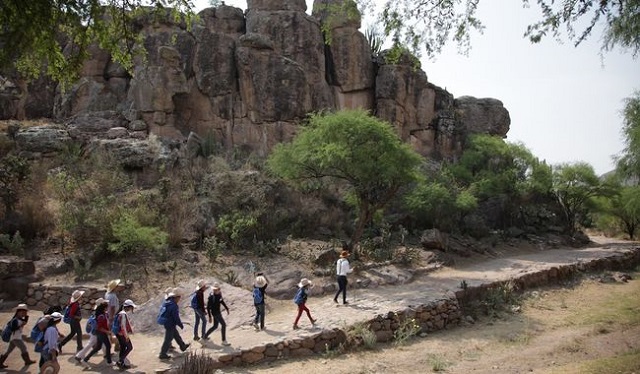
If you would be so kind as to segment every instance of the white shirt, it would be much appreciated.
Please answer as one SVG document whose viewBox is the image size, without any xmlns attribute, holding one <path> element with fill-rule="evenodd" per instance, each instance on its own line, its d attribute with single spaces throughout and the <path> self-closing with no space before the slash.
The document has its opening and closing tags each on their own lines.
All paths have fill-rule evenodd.
<svg viewBox="0 0 640 374">
<path fill-rule="evenodd" d="M 18 320 L 18 329 L 15 330 L 12 334 L 10 338 L 10 341 L 17 340 L 22 340 L 23 327 L 26 325 L 26 322 L 20 319 L 16 319 Z"/>
<path fill-rule="evenodd" d="M 347 274 L 352 272 L 352 270 L 350 267 L 348 260 L 344 258 L 342 258 L 337 261 L 336 266 L 336 274 L 339 276 L 346 276 Z"/>
</svg>

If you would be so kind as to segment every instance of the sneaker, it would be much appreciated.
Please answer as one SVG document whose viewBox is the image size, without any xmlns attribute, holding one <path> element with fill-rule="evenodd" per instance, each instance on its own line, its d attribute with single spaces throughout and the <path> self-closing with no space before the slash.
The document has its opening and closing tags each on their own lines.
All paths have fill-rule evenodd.
<svg viewBox="0 0 640 374">
<path fill-rule="evenodd" d="M 160 354 L 159 357 L 159 359 L 163 360 L 170 359 L 173 357 L 167 354 Z"/>
<path fill-rule="evenodd" d="M 299 328 L 299 326 L 294 324 L 293 326 L 293 330 L 298 330 Z"/>
<path fill-rule="evenodd" d="M 182 352 L 186 351 L 190 346 L 190 344 L 185 344 L 181 349 Z"/>
<path fill-rule="evenodd" d="M 260 331 L 260 327 L 258 325 L 254 323 L 253 326 L 255 330 L 256 331 Z"/>
<path fill-rule="evenodd" d="M 193 340 L 195 341 L 199 341 L 200 339 L 200 337 L 196 336 L 194 336 Z"/>
<path fill-rule="evenodd" d="M 348 305 L 350 303 L 348 301 L 344 301 L 343 303 L 344 305 Z"/>
<path fill-rule="evenodd" d="M 221 344 L 224 346 L 228 346 L 231 344 L 229 343 L 225 340 L 223 340 Z"/>
<path fill-rule="evenodd" d="M 337 299 L 333 299 L 334 303 L 336 303 L 337 305 L 338 301 Z"/>
<path fill-rule="evenodd" d="M 315 325 L 317 321 L 317 319 L 311 319 L 312 326 L 313 325 Z"/>
<path fill-rule="evenodd" d="M 82 359 L 80 357 L 76 356 L 74 356 L 74 360 L 75 358 L 76 362 L 81 363 Z"/>
</svg>

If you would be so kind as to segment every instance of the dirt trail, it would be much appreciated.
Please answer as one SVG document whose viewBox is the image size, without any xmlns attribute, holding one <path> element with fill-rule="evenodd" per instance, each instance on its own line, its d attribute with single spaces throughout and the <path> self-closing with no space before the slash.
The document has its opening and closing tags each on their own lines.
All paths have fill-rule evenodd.
<svg viewBox="0 0 640 374">
<path fill-rule="evenodd" d="M 292 324 L 297 309 L 290 300 L 270 300 L 265 331 L 255 332 L 250 325 L 253 309 L 250 302 L 250 294 L 246 290 L 246 300 L 226 300 L 231 308 L 231 314 L 225 317 L 228 323 L 227 339 L 232 345 L 227 347 L 220 346 L 220 335 L 217 330 L 206 345 L 193 341 L 190 350 L 199 350 L 215 356 L 257 346 L 263 343 L 276 342 L 288 337 L 303 336 L 318 329 L 338 327 L 369 319 L 377 314 L 399 309 L 404 306 L 415 305 L 441 298 L 451 292 L 458 290 L 462 279 L 470 286 L 505 279 L 550 267 L 602 258 L 637 247 L 637 243 L 621 242 L 601 242 L 599 246 L 581 249 L 557 249 L 491 259 L 454 268 L 444 268 L 431 273 L 422 275 L 411 283 L 368 289 L 349 290 L 349 305 L 335 305 L 331 296 L 315 297 L 309 299 L 308 305 L 318 322 L 317 327 L 313 329 L 303 315 L 301 322 L 302 330 L 292 331 Z M 157 359 L 162 339 L 162 328 L 158 326 L 157 330 L 146 333 L 137 333 L 132 338 L 134 349 L 129 358 L 134 366 L 127 372 L 134 373 L 152 373 L 157 369 L 167 368 L 170 364 Z M 72 354 L 73 346 L 70 342 L 61 356 L 62 373 L 106 373 L 119 371 L 107 366 L 98 356 L 91 359 L 94 363 L 90 369 L 76 364 Z M 37 373 L 37 365 L 23 369 L 19 354 L 14 352 L 7 361 L 9 368 L 0 373 Z M 155 315 L 159 301 L 154 300 L 135 313 L 142 319 Z M 193 321 L 193 314 L 189 308 L 182 308 L 183 321 Z M 192 339 L 192 329 L 186 325 L 182 335 L 187 342 Z M 0 313 L 0 321 L 9 320 L 10 313 Z M 68 325 L 61 324 L 61 332 L 67 333 Z M 37 316 L 40 312 L 32 311 L 31 316 Z M 357 279 L 357 274 L 351 277 L 351 282 Z"/>
</svg>

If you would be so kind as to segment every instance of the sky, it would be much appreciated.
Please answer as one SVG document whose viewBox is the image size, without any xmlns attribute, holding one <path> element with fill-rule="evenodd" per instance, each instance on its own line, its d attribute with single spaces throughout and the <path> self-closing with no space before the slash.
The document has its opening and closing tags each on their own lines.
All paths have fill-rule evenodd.
<svg viewBox="0 0 640 374">
<path fill-rule="evenodd" d="M 597 174 L 603 174 L 615 168 L 613 157 L 624 149 L 624 143 L 621 131 L 623 123 L 621 112 L 626 98 L 631 96 L 635 90 L 640 91 L 640 58 L 634 60 L 630 53 L 622 51 L 607 52 L 603 57 L 599 53 L 601 44 L 600 33 L 596 31 L 587 41 L 575 48 L 570 42 L 560 43 L 550 37 L 535 45 L 522 36 L 527 26 L 540 18 L 539 10 L 533 4 L 531 9 L 524 9 L 518 0 L 480 0 L 477 16 L 485 26 L 483 34 L 472 34 L 471 49 L 467 56 L 459 54 L 456 46 L 451 44 L 435 59 L 422 58 L 422 67 L 430 82 L 446 89 L 455 96 L 489 97 L 501 100 L 510 114 L 511 124 L 506 141 L 523 143 L 534 155 L 552 165 L 582 161 L 587 162 L 593 166 Z M 226 4 L 246 9 L 246 0 L 225 0 Z M 209 0 L 195 0 L 197 10 L 207 7 Z M 307 0 L 308 14 L 312 8 L 313 0 Z"/>
</svg>

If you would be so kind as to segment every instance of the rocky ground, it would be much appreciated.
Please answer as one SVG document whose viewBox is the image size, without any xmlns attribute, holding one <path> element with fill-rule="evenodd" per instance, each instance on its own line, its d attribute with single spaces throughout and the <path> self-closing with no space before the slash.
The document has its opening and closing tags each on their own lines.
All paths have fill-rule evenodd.
<svg viewBox="0 0 640 374">
<path fill-rule="evenodd" d="M 319 322 L 317 327 L 312 327 L 303 319 L 301 330 L 295 331 L 291 329 L 296 310 L 290 299 L 268 299 L 269 311 L 267 317 L 267 330 L 256 333 L 250 326 L 253 311 L 249 290 L 224 283 L 223 291 L 232 311 L 227 318 L 229 347 L 221 347 L 219 332 L 215 333 L 212 340 L 206 344 L 194 343 L 190 351 L 197 350 L 217 356 L 252 347 L 267 342 L 274 342 L 294 336 L 304 336 L 324 328 L 340 327 L 371 318 L 375 315 L 433 298 L 437 298 L 460 289 L 460 285 L 463 280 L 470 286 L 492 281 L 508 279 L 512 277 L 537 271 L 546 267 L 570 263 L 577 263 L 608 256 L 615 252 L 631 248 L 636 244 L 600 242 L 600 245 L 582 249 L 565 248 L 551 249 L 540 249 L 528 248 L 524 251 L 513 249 L 507 252 L 495 251 L 491 258 L 487 257 L 480 261 L 460 261 L 454 266 L 447 266 L 431 272 L 406 272 L 414 275 L 406 281 L 396 281 L 391 286 L 371 282 L 367 288 L 350 290 L 349 298 L 352 304 L 346 306 L 334 304 L 329 291 L 310 298 L 308 305 Z M 168 368 L 172 363 L 159 361 L 157 357 L 161 343 L 161 330 L 153 322 L 162 298 L 161 291 L 170 280 L 168 276 L 165 284 L 155 284 L 156 292 L 147 292 L 151 297 L 144 300 L 139 292 L 136 300 L 141 306 L 136 312 L 136 333 L 133 340 L 134 350 L 130 356 L 135 366 L 128 372 L 147 373 Z M 73 360 L 70 345 L 62 357 L 63 373 L 108 372 L 114 370 L 95 358 L 92 368 L 79 367 Z M 37 368 L 20 368 L 19 355 L 13 354 L 7 362 L 11 366 L 7 373 L 35 373 Z M 380 279 L 401 279 L 390 266 L 377 269 Z M 194 319 L 191 310 L 187 308 L 189 300 L 184 300 L 183 319 L 190 322 Z M 449 341 L 449 332 L 434 334 L 438 341 Z M 206 280 L 226 282 L 223 276 L 205 277 Z M 182 335 L 189 340 L 192 336 L 192 332 L 187 326 Z M 192 282 L 186 281 L 182 285 L 189 293 L 193 286 Z M 322 278 L 318 278 L 316 289 L 325 289 Z M 365 275 L 357 272 L 352 278 L 352 283 Z M 9 314 L 5 312 L 0 315 L 1 320 L 9 319 Z M 268 271 L 273 264 L 262 266 Z M 65 333 L 68 325 L 62 325 L 62 329 Z M 32 311 L 32 315 L 37 315 L 38 311 Z M 524 372 L 516 370 L 503 372 Z M 345 359 L 336 357 L 338 362 Z M 244 282 L 236 278 L 236 283 Z M 309 270 L 299 269 L 303 273 Z M 299 271 L 294 268 L 288 271 Z"/>
</svg>

